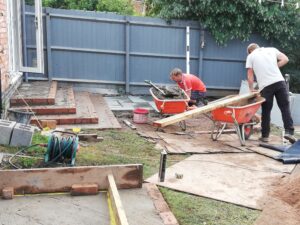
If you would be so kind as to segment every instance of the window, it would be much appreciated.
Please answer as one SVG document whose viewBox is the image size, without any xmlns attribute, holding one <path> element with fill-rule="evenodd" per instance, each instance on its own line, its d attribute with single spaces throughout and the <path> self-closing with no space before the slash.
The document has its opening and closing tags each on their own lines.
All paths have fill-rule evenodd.
<svg viewBox="0 0 300 225">
<path fill-rule="evenodd" d="M 44 73 L 44 64 L 43 41 L 43 31 L 42 8 L 42 0 L 33 0 L 31 6 L 26 6 L 24 0 L 7 0 L 8 10 L 9 51 L 10 69 L 11 71 L 16 72 Z M 24 46 L 24 41 L 26 38 L 23 31 L 28 24 L 25 23 L 30 22 L 32 23 L 33 31 L 31 32 L 35 32 L 35 40 L 32 40 L 33 44 L 32 48 L 31 57 L 26 60 L 27 55 L 25 55 Z M 34 19 L 31 21 L 25 20 L 25 7 L 32 11 L 33 17 Z"/>
</svg>

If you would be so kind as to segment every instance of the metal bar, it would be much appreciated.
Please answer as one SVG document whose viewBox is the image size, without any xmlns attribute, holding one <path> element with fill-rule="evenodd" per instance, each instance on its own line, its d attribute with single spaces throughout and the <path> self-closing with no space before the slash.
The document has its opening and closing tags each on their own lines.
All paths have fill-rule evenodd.
<svg viewBox="0 0 300 225">
<path fill-rule="evenodd" d="M 180 55 L 168 54 L 164 54 L 148 53 L 143 53 L 135 52 L 131 52 L 130 55 L 135 56 L 153 57 L 167 58 L 171 58 L 186 59 L 186 55 Z M 200 57 L 196 56 L 191 56 L 190 59 L 194 59 L 196 60 Z"/>
<path fill-rule="evenodd" d="M 186 73 L 189 74 L 190 74 L 190 28 L 188 25 L 186 28 Z"/>
<path fill-rule="evenodd" d="M 51 43 L 51 20 L 50 13 L 48 13 L 48 9 L 47 8 L 45 9 L 46 13 L 46 38 L 47 46 L 46 44 L 47 54 L 47 59 L 48 77 L 51 82 L 53 74 L 52 69 L 52 60 Z"/>
<path fill-rule="evenodd" d="M 73 82 L 88 83 L 106 84 L 110 84 L 125 85 L 125 82 L 123 81 L 113 81 L 97 80 L 92 80 L 80 79 L 64 78 L 52 77 L 52 80 L 57 81 Z"/>
<path fill-rule="evenodd" d="M 245 63 L 246 61 L 241 59 L 237 59 L 223 58 L 217 58 L 203 57 L 203 60 L 210 61 L 214 61 L 229 62 L 236 62 Z"/>
<path fill-rule="evenodd" d="M 125 92 L 128 93 L 129 93 L 130 89 L 130 83 L 129 85 L 130 79 L 130 46 L 130 25 L 128 20 L 126 24 L 125 35 L 125 45 L 126 51 L 125 49 L 126 54 L 125 59 L 125 84 L 126 82 L 125 88 Z"/>
<path fill-rule="evenodd" d="M 205 32 L 206 31 L 202 30 L 200 32 L 200 38 L 201 42 L 200 40 L 199 51 L 199 56 L 198 73 L 198 77 L 203 80 L 204 75 L 203 72 L 203 63 L 204 47 L 204 38 Z"/>
<path fill-rule="evenodd" d="M 115 51 L 107 50 L 97 49 L 81 48 L 65 47 L 56 46 L 52 46 L 51 49 L 54 50 L 65 51 L 69 51 L 86 52 L 94 53 L 111 54 L 124 55 L 127 54 L 123 51 Z M 52 18 L 52 15 L 51 16 Z"/>
<path fill-rule="evenodd" d="M 159 176 L 159 182 L 164 182 L 165 178 L 166 163 L 167 159 L 167 153 L 164 149 L 161 153 L 160 160 Z"/>
</svg>

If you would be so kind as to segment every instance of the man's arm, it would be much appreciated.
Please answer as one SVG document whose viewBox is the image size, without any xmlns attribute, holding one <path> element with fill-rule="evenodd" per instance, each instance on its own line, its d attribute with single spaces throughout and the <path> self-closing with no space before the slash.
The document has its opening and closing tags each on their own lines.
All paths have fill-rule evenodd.
<svg viewBox="0 0 300 225">
<path fill-rule="evenodd" d="M 277 57 L 278 61 L 277 63 L 279 68 L 287 64 L 289 60 L 287 56 L 283 53 L 280 52 Z"/>
<path fill-rule="evenodd" d="M 252 68 L 248 68 L 247 71 L 247 75 L 249 88 L 251 92 L 255 91 L 253 87 L 254 79 L 254 73 Z"/>
</svg>

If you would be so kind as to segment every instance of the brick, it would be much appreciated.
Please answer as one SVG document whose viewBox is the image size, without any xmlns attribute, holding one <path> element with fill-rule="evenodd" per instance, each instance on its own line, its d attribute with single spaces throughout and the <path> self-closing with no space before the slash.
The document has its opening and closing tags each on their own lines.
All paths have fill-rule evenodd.
<svg viewBox="0 0 300 225">
<path fill-rule="evenodd" d="M 71 188 L 71 195 L 76 195 L 74 196 L 83 195 L 97 195 L 98 193 L 98 185 L 96 184 L 73 184 Z"/>
<path fill-rule="evenodd" d="M 162 218 L 164 224 L 167 225 L 178 225 L 178 221 L 177 220 L 173 214 L 174 213 L 168 212 L 162 212 L 164 213 L 160 213 L 160 217 Z"/>
<path fill-rule="evenodd" d="M 9 145 L 10 143 L 11 138 L 13 131 L 14 128 L 16 124 L 17 123 L 13 121 L 1 120 L 0 121 L 0 144 L 5 145 Z"/>
<path fill-rule="evenodd" d="M 55 129 L 57 125 L 57 121 L 55 120 L 41 120 L 41 124 L 43 128 L 47 127 L 51 129 Z"/>
<path fill-rule="evenodd" d="M 2 198 L 8 200 L 13 199 L 14 193 L 14 188 L 12 187 L 7 187 L 3 189 L 2 192 Z"/>
</svg>

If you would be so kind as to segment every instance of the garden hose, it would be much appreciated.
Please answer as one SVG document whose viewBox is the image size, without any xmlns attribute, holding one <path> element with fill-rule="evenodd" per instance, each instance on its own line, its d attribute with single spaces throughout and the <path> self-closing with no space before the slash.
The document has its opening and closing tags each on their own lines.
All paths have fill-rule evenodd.
<svg viewBox="0 0 300 225">
<path fill-rule="evenodd" d="M 78 136 L 73 133 L 63 132 L 60 133 L 64 133 L 73 134 L 70 136 L 65 137 L 63 136 L 61 137 L 54 134 L 53 134 L 49 137 L 48 142 L 47 151 L 45 155 L 45 163 L 48 164 L 56 162 L 63 162 L 67 163 L 72 166 L 75 165 L 75 161 L 76 153 L 79 148 L 79 141 Z"/>
</svg>

